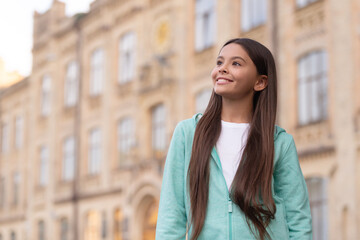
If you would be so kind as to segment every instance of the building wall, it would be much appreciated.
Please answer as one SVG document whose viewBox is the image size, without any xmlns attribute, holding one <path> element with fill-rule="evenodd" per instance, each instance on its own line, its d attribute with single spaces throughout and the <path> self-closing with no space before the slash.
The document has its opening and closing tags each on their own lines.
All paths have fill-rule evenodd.
<svg viewBox="0 0 360 240">
<path fill-rule="evenodd" d="M 277 62 L 278 78 L 278 112 L 277 123 L 294 136 L 303 173 L 306 179 L 319 178 L 326 181 L 324 203 L 327 213 L 324 239 L 357 239 L 360 213 L 357 206 L 360 201 L 359 193 L 360 149 L 360 99 L 358 95 L 360 70 L 356 66 L 360 65 L 360 4 L 354 0 L 342 2 L 331 0 L 320 0 L 301 8 L 296 6 L 296 1 L 267 1 L 266 22 L 247 31 L 242 31 L 241 12 L 244 0 L 215 1 L 215 42 L 199 52 L 195 46 L 195 1 L 137 0 L 133 1 L 95 0 L 87 14 L 66 18 L 64 3 L 55 0 L 50 10 L 42 14 L 35 13 L 33 57 L 33 68 L 31 76 L 25 84 L 12 86 L 0 95 L 1 122 L 10 122 L 18 112 L 25 115 L 25 137 L 24 147 L 19 153 L 10 148 L 9 153 L 0 155 L 0 174 L 6 178 L 6 206 L 9 206 L 11 172 L 17 170 L 21 172 L 21 203 L 16 209 L 8 208 L 0 209 L 0 232 L 7 240 L 11 231 L 16 231 L 19 239 L 39 239 L 39 221 L 43 220 L 45 224 L 45 238 L 60 239 L 62 219 L 68 219 L 70 239 L 116 239 L 115 229 L 119 228 L 123 233 L 123 239 L 152 239 L 161 187 L 161 180 L 166 151 L 155 151 L 152 146 L 152 109 L 159 104 L 164 104 L 166 111 L 166 149 L 176 125 L 180 120 L 191 117 L 196 111 L 196 96 L 203 90 L 212 88 L 210 73 L 219 50 L 227 39 L 235 37 L 249 37 L 260 41 L 272 51 Z M 324 50 L 327 55 L 327 118 L 304 125 L 299 124 L 298 77 L 298 61 L 312 50 Z M 119 43 L 124 35 L 132 30 L 136 36 L 135 77 L 127 83 L 119 83 Z M 119 166 L 117 127 L 120 120 L 128 116 L 133 117 L 135 126 L 135 142 L 131 151 L 131 161 Z M 91 58 L 94 51 L 100 48 L 104 49 L 105 69 L 103 92 L 97 96 L 90 96 Z M 67 65 L 73 60 L 79 62 L 79 101 L 74 107 L 65 107 L 65 82 Z M 63 141 L 69 136 L 75 136 L 77 167 L 73 181 L 62 180 Z M 101 166 L 98 174 L 89 174 L 89 133 L 95 127 L 101 129 Z M 41 115 L 41 83 L 46 74 L 51 77 L 51 113 L 45 117 Z M 49 148 L 49 180 L 46 186 L 39 186 L 40 148 L 45 144 Z M 93 238 L 92 231 L 98 236 Z"/>
</svg>

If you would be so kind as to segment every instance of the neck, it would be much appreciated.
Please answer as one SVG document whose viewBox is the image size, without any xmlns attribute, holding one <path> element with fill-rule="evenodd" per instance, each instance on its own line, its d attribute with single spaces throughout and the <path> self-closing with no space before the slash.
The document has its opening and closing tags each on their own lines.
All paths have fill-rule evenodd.
<svg viewBox="0 0 360 240">
<path fill-rule="evenodd" d="M 223 97 L 222 100 L 222 105 L 221 118 L 222 120 L 227 122 L 242 123 L 250 123 L 252 118 L 252 110 L 253 106 L 252 99 L 250 99 L 246 101 L 235 100 L 227 99 Z"/>
</svg>

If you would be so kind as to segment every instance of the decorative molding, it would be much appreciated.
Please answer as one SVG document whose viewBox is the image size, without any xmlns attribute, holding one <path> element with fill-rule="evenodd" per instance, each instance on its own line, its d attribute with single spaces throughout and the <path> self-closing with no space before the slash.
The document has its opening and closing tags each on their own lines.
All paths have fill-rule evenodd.
<svg viewBox="0 0 360 240">
<path fill-rule="evenodd" d="M 335 151 L 335 147 L 333 146 L 316 146 L 318 147 L 309 148 L 299 151 L 298 152 L 299 157 L 302 158 L 310 158 L 327 156 L 333 154 Z"/>
</svg>

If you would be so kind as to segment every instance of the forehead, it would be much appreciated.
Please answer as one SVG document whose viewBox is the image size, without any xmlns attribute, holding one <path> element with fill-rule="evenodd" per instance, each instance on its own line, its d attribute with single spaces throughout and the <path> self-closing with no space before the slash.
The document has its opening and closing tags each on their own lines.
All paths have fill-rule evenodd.
<svg viewBox="0 0 360 240">
<path fill-rule="evenodd" d="M 250 58 L 247 53 L 242 46 L 236 43 L 230 43 L 222 48 L 219 54 L 219 56 L 225 57 L 229 57 L 238 56 L 244 58 L 245 60 Z"/>
</svg>

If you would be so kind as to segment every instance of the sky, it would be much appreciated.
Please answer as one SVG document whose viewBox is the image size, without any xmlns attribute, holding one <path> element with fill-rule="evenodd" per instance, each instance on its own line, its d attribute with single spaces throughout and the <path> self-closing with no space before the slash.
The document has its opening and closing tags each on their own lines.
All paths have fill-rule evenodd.
<svg viewBox="0 0 360 240">
<path fill-rule="evenodd" d="M 0 0 L 0 58 L 2 58 L 5 63 L 5 67 L 7 71 L 17 71 L 24 76 L 28 76 L 31 72 L 32 58 L 31 53 L 32 47 L 33 15 L 34 11 L 41 13 L 43 13 L 49 9 L 53 1 L 54 0 Z M 66 15 L 71 16 L 79 12 L 87 12 L 89 9 L 89 4 L 94 0 L 60 0 L 66 4 Z"/>
</svg>

